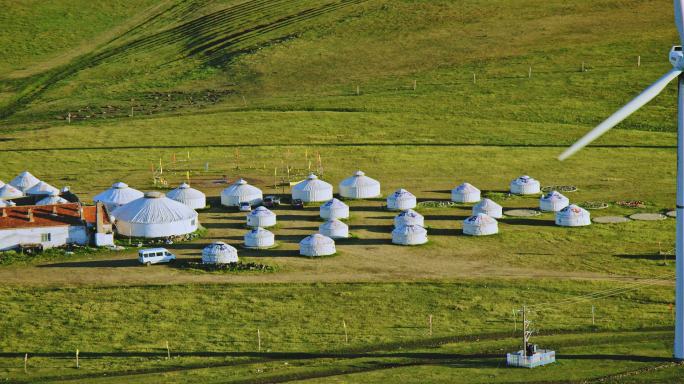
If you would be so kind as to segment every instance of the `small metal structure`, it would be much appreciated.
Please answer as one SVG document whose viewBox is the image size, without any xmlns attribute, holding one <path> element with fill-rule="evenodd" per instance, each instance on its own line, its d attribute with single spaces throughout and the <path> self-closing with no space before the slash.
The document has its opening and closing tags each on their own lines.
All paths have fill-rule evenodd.
<svg viewBox="0 0 684 384">
<path fill-rule="evenodd" d="M 536 344 L 530 344 L 529 340 L 533 332 L 530 328 L 530 322 L 526 314 L 526 309 L 523 305 L 522 311 L 523 335 L 523 349 L 506 355 L 507 366 L 514 367 L 532 368 L 549 364 L 555 362 L 555 350 L 539 349 Z"/>
</svg>

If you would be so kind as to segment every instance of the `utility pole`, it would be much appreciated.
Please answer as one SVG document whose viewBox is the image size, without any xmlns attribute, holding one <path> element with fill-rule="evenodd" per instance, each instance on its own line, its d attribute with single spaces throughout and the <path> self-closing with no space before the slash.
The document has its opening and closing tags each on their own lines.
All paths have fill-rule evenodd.
<svg viewBox="0 0 684 384">
<path fill-rule="evenodd" d="M 527 351 L 530 337 L 532 333 L 532 332 L 529 328 L 530 322 L 527 318 L 525 305 L 522 308 L 523 336 L 523 356 L 527 358 Z"/>
<path fill-rule="evenodd" d="M 592 326 L 595 326 L 595 309 L 594 305 L 591 306 L 592 322 Z"/>
</svg>

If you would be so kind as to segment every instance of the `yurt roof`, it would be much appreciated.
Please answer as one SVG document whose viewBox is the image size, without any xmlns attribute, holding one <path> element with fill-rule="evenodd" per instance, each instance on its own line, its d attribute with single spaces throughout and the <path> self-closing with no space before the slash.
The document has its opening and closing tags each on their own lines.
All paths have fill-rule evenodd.
<svg viewBox="0 0 684 384">
<path fill-rule="evenodd" d="M 305 237 L 300 243 L 300 245 L 323 246 L 327 245 L 334 244 L 334 240 L 327 236 L 318 233 Z"/>
<path fill-rule="evenodd" d="M 148 192 L 142 197 L 132 201 L 114 210 L 115 211 L 111 214 L 119 220 L 136 223 L 153 224 L 166 223 L 196 218 L 198 214 L 186 205 L 168 198 L 159 192 Z"/>
<path fill-rule="evenodd" d="M 559 215 L 572 217 L 573 216 L 578 216 L 583 215 L 589 213 L 586 210 L 574 204 L 570 204 L 559 211 L 558 212 Z"/>
<path fill-rule="evenodd" d="M 405 210 L 398 214 L 397 217 L 402 217 L 406 216 L 411 217 L 424 217 L 419 213 L 417 212 L 412 209 L 407 209 L 409 210 Z"/>
<path fill-rule="evenodd" d="M 568 198 L 560 193 L 554 190 L 549 192 L 543 196 L 542 195 L 541 200 L 550 201 L 561 201 L 568 200 Z"/>
<path fill-rule="evenodd" d="M 251 211 L 250 214 L 252 216 L 271 216 L 276 214 L 274 213 L 267 208 L 263 206 L 259 206 Z"/>
<path fill-rule="evenodd" d="M 246 234 L 249 236 L 255 238 L 259 238 L 270 237 L 274 234 L 270 231 L 260 227 L 258 227 L 251 230 Z"/>
<path fill-rule="evenodd" d="M 203 253 L 212 255 L 229 254 L 233 254 L 237 253 L 237 249 L 223 242 L 218 241 L 212 243 L 208 245 L 203 249 Z"/>
<path fill-rule="evenodd" d="M 181 197 L 188 199 L 200 198 L 204 198 L 206 197 L 204 193 L 196 189 L 190 187 L 190 185 L 185 182 L 181 184 L 177 188 L 170 191 L 166 194 L 168 197 L 173 199 Z"/>
<path fill-rule="evenodd" d="M 403 198 L 408 198 L 415 197 L 412 193 L 405 189 L 401 188 L 397 190 L 391 195 L 391 197 L 396 199 Z"/>
<path fill-rule="evenodd" d="M 407 225 L 403 225 L 399 227 L 394 229 L 393 232 L 398 233 L 407 234 L 405 235 L 412 234 L 426 234 L 427 230 L 423 227 L 419 225 L 414 225 L 411 224 Z"/>
<path fill-rule="evenodd" d="M 334 219 L 324 222 L 320 227 L 321 229 L 325 228 L 334 229 L 339 229 L 348 228 L 348 225 L 339 220 L 335 219 Z"/>
<path fill-rule="evenodd" d="M 324 207 L 329 208 L 340 208 L 349 207 L 345 203 L 336 198 L 326 201 L 323 205 Z"/>
<path fill-rule="evenodd" d="M 56 188 L 43 181 L 40 181 L 40 182 L 36 184 L 28 189 L 26 191 L 27 194 L 37 195 L 42 194 L 42 195 L 49 194 L 55 192 L 59 195 L 59 189 Z"/>
<path fill-rule="evenodd" d="M 480 190 L 471 184 L 466 182 L 464 182 L 456 187 L 454 190 L 457 192 L 463 193 L 467 193 L 480 192 Z"/>
<path fill-rule="evenodd" d="M 39 183 L 41 181 L 33 175 L 29 171 L 24 171 L 10 181 L 10 184 L 22 190 L 25 190 Z"/>
<path fill-rule="evenodd" d="M 536 181 L 535 179 L 527 175 L 523 175 L 513 180 L 512 183 L 518 184 L 519 185 L 531 183 Z"/>
<path fill-rule="evenodd" d="M 495 209 L 502 208 L 502 206 L 501 205 L 488 198 L 484 198 L 474 207 L 486 209 L 490 209 L 497 208 Z"/>
<path fill-rule="evenodd" d="M 378 181 L 365 175 L 365 173 L 359 170 L 355 172 L 352 176 L 343 180 L 339 185 L 348 186 L 363 186 L 376 185 L 380 183 Z"/>
<path fill-rule="evenodd" d="M 22 192 L 18 189 L 10 184 L 5 184 L 4 186 L 0 187 L 0 198 L 17 198 L 23 196 L 23 192 Z"/>
<path fill-rule="evenodd" d="M 261 193 L 261 190 L 256 187 L 251 185 L 244 179 L 241 178 L 223 190 L 222 194 L 233 195 L 240 195 L 245 192 L 250 193 Z"/>
<path fill-rule="evenodd" d="M 480 225 L 484 225 L 494 223 L 496 222 L 496 220 L 490 216 L 486 214 L 482 213 L 477 214 L 469 217 L 465 219 L 465 222 L 469 224 Z"/>
<path fill-rule="evenodd" d="M 37 205 L 44 205 L 61 204 L 70 203 L 67 200 L 57 195 L 50 195 L 40 200 L 35 204 Z"/>
<path fill-rule="evenodd" d="M 305 191 L 312 190 L 319 190 L 332 189 L 333 187 L 332 185 L 324 181 L 319 179 L 315 174 L 311 173 L 306 179 L 296 184 L 292 189 Z"/>
<path fill-rule="evenodd" d="M 137 190 L 130 187 L 124 182 L 116 182 L 108 189 L 95 196 L 93 200 L 102 202 L 120 204 L 127 203 L 144 196 L 143 192 Z"/>
</svg>

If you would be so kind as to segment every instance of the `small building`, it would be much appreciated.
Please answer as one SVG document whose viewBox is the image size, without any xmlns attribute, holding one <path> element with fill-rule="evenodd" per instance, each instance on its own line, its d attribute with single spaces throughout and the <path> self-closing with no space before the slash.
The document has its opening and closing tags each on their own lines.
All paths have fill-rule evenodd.
<svg viewBox="0 0 684 384">
<path fill-rule="evenodd" d="M 125 182 L 116 182 L 108 189 L 102 192 L 94 197 L 94 202 L 101 202 L 105 205 L 109 212 L 111 212 L 124 205 L 135 200 L 143 197 L 145 193 L 130 187 Z"/>
<path fill-rule="evenodd" d="M 484 198 L 477 204 L 472 208 L 473 215 L 478 215 L 476 214 L 482 213 L 496 219 L 499 219 L 503 217 L 503 210 L 502 206 L 490 199 Z"/>
<path fill-rule="evenodd" d="M 324 219 L 344 219 L 349 218 L 350 210 L 348 205 L 341 201 L 335 198 L 334 198 L 324 203 L 320 208 L 320 217 Z"/>
<path fill-rule="evenodd" d="M 300 255 L 313 257 L 320 256 L 328 256 L 336 253 L 335 243 L 333 239 L 324 235 L 318 233 L 306 237 L 299 243 L 300 251 Z"/>
<path fill-rule="evenodd" d="M 560 193 L 556 191 L 551 191 L 544 195 L 540 199 L 540 210 L 548 212 L 555 212 L 559 211 L 569 205 L 570 203 L 568 198 Z"/>
<path fill-rule="evenodd" d="M 521 350 L 511 353 L 507 353 L 506 359 L 507 363 L 507 366 L 528 368 L 532 368 L 553 363 L 556 361 L 555 356 L 555 350 L 540 349 L 536 349 L 536 345 L 530 345 L 530 351 Z"/>
<path fill-rule="evenodd" d="M 556 213 L 555 220 L 555 224 L 559 226 L 566 226 L 570 227 L 583 226 L 587 226 L 591 224 L 590 213 L 586 210 L 576 205 L 572 204 L 562 209 Z"/>
<path fill-rule="evenodd" d="M 50 195 L 43 198 L 39 200 L 36 204 L 37 205 L 46 205 L 63 204 L 70 203 L 67 200 L 59 196 L 59 194 L 53 191 Z"/>
<path fill-rule="evenodd" d="M 394 219 L 394 226 L 397 228 L 406 225 L 416 225 L 424 227 L 424 218 L 421 214 L 411 209 L 403 211 L 397 215 Z"/>
<path fill-rule="evenodd" d="M 540 182 L 526 175 L 523 175 L 511 181 L 510 186 L 510 193 L 520 195 L 524 195 L 539 194 L 541 191 L 540 186 Z"/>
<path fill-rule="evenodd" d="M 160 192 L 148 192 L 141 198 L 132 201 L 116 209 L 112 214 L 114 218 L 117 233 L 123 236 L 151 238 L 164 238 L 188 234 L 197 230 L 199 226 L 198 215 L 196 211 L 183 204 L 168 198 Z"/>
<path fill-rule="evenodd" d="M 258 227 L 251 230 L 244 235 L 244 245 L 246 248 L 257 249 L 263 249 L 270 248 L 275 246 L 275 236 L 271 231 Z"/>
<path fill-rule="evenodd" d="M 339 185 L 340 196 L 352 199 L 366 199 L 379 197 L 381 193 L 380 183 L 376 180 L 364 175 L 366 174 L 359 170 L 350 177 L 343 180 Z"/>
<path fill-rule="evenodd" d="M 206 246 L 202 251 L 202 264 L 226 264 L 235 263 L 239 262 L 237 249 L 223 242 L 217 241 Z"/>
<path fill-rule="evenodd" d="M 53 194 L 59 195 L 60 191 L 59 189 L 43 181 L 41 181 L 36 184 L 26 190 L 25 189 L 25 194 L 29 196 L 33 196 L 39 198 L 41 198 L 45 196 L 49 196 Z"/>
<path fill-rule="evenodd" d="M 416 196 L 410 192 L 402 188 L 403 189 L 399 189 L 387 197 L 387 208 L 390 210 L 405 210 L 415 208 L 417 204 Z"/>
<path fill-rule="evenodd" d="M 333 239 L 348 238 L 349 236 L 349 229 L 348 225 L 339 220 L 335 219 L 332 219 L 327 221 L 319 226 L 319 231 L 320 233 Z"/>
<path fill-rule="evenodd" d="M 17 176 L 8 183 L 23 193 L 25 193 L 27 190 L 40 182 L 40 180 L 33 175 L 29 171 L 24 171 Z"/>
<path fill-rule="evenodd" d="M 1 187 L 0 188 L 0 200 L 8 200 L 20 198 L 24 196 L 23 192 L 18 189 L 10 184 L 6 184 Z"/>
<path fill-rule="evenodd" d="M 184 182 L 180 184 L 177 188 L 167 192 L 166 196 L 171 199 L 182 203 L 195 210 L 200 209 L 204 209 L 206 206 L 206 195 L 202 192 L 196 189 L 190 187 L 190 185 Z"/>
<path fill-rule="evenodd" d="M 333 186 L 325 181 L 319 179 L 315 174 L 311 173 L 305 180 L 300 182 L 293 186 L 292 191 L 292 199 L 301 199 L 304 203 L 313 202 L 320 202 L 327 201 L 333 198 Z"/>
<path fill-rule="evenodd" d="M 246 202 L 253 206 L 261 203 L 263 199 L 263 193 L 259 188 L 249 185 L 247 181 L 241 178 L 231 185 L 224 189 L 221 193 L 221 204 L 230 207 L 238 207 L 241 203 Z"/>
<path fill-rule="evenodd" d="M 480 201 L 481 191 L 469 183 L 465 182 L 455 187 L 451 192 L 451 201 L 461 203 L 472 203 Z"/>
<path fill-rule="evenodd" d="M 483 213 L 478 213 L 478 214 L 471 216 L 467 218 L 463 221 L 463 233 L 467 235 L 476 236 L 481 236 L 490 235 L 498 233 L 498 225 L 497 220 Z"/>
<path fill-rule="evenodd" d="M 423 227 L 419 225 L 404 225 L 394 229 L 392 232 L 392 243 L 400 245 L 418 245 L 427 243 L 428 239 L 427 234 L 427 230 Z"/>
<path fill-rule="evenodd" d="M 255 227 L 260 227 L 264 228 L 269 227 L 276 225 L 276 214 L 267 208 L 263 206 L 259 206 L 251 211 L 246 218 L 246 222 L 247 226 L 257 228 Z"/>
</svg>

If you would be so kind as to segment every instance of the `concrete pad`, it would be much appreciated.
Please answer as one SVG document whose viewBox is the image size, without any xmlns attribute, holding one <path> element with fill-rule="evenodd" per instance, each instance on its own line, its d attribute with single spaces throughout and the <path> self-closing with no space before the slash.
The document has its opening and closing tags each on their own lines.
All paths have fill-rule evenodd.
<svg viewBox="0 0 684 384">
<path fill-rule="evenodd" d="M 540 215 L 540 212 L 536 210 L 526 209 L 512 209 L 514 210 L 510 210 L 503 212 L 505 216 L 516 217 L 529 217 L 536 216 Z"/>
<path fill-rule="evenodd" d="M 628 218 L 623 216 L 598 216 L 600 217 L 596 217 L 591 220 L 597 223 L 604 224 L 629 222 L 632 221 Z"/>
<path fill-rule="evenodd" d="M 666 216 L 659 213 L 639 213 L 631 215 L 629 217 L 634 220 L 647 221 L 656 221 L 663 220 L 667 218 Z"/>
</svg>

